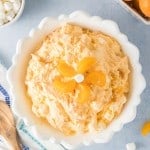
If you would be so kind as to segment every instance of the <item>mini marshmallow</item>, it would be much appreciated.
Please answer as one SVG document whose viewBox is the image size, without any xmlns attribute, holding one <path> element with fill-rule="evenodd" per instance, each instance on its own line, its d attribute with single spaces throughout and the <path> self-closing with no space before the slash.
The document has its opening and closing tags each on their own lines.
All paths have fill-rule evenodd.
<svg viewBox="0 0 150 150">
<path fill-rule="evenodd" d="M 13 7 L 13 4 L 12 3 L 7 1 L 7 2 L 4 3 L 3 6 L 4 4 L 4 8 L 6 11 L 10 11 Z"/>
<path fill-rule="evenodd" d="M 13 3 L 17 1 L 15 0 L 8 0 Z"/>
<path fill-rule="evenodd" d="M 17 1 L 13 3 L 13 9 L 16 14 L 20 8 L 21 4 L 21 2 L 19 1 Z"/>
<path fill-rule="evenodd" d="M 74 80 L 78 83 L 80 83 L 84 81 L 84 75 L 80 74 L 76 74 L 78 75 L 74 76 Z"/>
<path fill-rule="evenodd" d="M 4 22 L 1 18 L 0 21 L 0 26 L 4 24 Z"/>
<path fill-rule="evenodd" d="M 4 12 L 0 12 L 0 19 L 4 19 L 5 17 L 5 13 Z"/>
<path fill-rule="evenodd" d="M 3 12 L 4 12 L 4 7 L 2 1 L 0 1 L 0 13 Z"/>
<path fill-rule="evenodd" d="M 129 143 L 127 144 L 126 145 L 126 149 L 129 150 L 136 150 L 136 146 L 135 143 Z"/>
</svg>

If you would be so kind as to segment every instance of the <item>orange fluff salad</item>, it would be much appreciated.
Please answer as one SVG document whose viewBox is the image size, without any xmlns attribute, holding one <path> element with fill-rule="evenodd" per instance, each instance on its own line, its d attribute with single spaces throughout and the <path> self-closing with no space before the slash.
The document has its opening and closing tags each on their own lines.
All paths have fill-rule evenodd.
<svg viewBox="0 0 150 150">
<path fill-rule="evenodd" d="M 130 70 L 128 57 L 123 52 L 119 43 L 114 38 L 99 31 L 95 31 L 71 24 L 67 23 L 56 29 L 48 35 L 43 41 L 41 47 L 33 52 L 29 61 L 26 74 L 25 82 L 27 89 L 27 93 L 32 102 L 32 111 L 37 117 L 46 119 L 50 125 L 61 132 L 66 135 L 70 135 L 104 130 L 121 112 L 126 102 L 129 91 L 129 78 Z"/>
</svg>

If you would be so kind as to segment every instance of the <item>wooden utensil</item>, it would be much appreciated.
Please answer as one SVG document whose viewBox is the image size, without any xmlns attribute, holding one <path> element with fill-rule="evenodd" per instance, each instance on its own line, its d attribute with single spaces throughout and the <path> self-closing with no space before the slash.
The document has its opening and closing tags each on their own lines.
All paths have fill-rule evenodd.
<svg viewBox="0 0 150 150">
<path fill-rule="evenodd" d="M 0 135 L 4 137 L 4 138 L 8 143 L 11 147 L 11 150 L 21 150 L 18 140 L 18 138 L 16 130 L 15 123 L 11 109 L 10 109 L 6 103 L 0 100 Z"/>
</svg>

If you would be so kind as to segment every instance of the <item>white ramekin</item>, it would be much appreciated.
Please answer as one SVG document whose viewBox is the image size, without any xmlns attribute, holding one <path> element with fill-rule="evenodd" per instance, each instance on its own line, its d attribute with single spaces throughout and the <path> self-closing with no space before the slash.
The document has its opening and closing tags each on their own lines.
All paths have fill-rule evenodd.
<svg viewBox="0 0 150 150">
<path fill-rule="evenodd" d="M 25 4 L 25 0 L 21 0 L 21 5 L 19 10 L 15 17 L 10 21 L 0 26 L 0 28 L 6 27 L 12 24 L 18 20 L 22 14 L 22 13 L 24 9 Z"/>
<path fill-rule="evenodd" d="M 97 143 L 104 143 L 109 141 L 112 137 L 114 133 L 122 129 L 123 125 L 131 121 L 135 118 L 137 106 L 140 102 L 140 95 L 144 89 L 146 85 L 145 80 L 141 72 L 142 68 L 139 62 L 139 52 L 138 48 L 128 41 L 127 37 L 119 31 L 118 25 L 114 22 L 110 20 L 104 20 L 97 16 L 91 16 L 81 11 L 77 11 L 67 15 L 61 15 L 57 18 L 51 18 L 47 17 L 42 20 L 38 27 L 33 29 L 26 38 L 24 38 L 17 43 L 17 50 L 15 55 L 13 58 L 13 63 L 8 72 L 8 80 L 11 87 L 11 92 L 13 97 L 12 108 L 15 113 L 19 119 L 23 119 L 27 125 L 31 127 L 35 127 L 36 133 L 40 139 L 45 140 L 49 140 L 53 142 L 59 143 L 63 145 L 69 149 L 73 148 L 80 144 L 89 145 L 94 142 Z M 41 42 L 44 37 L 56 28 L 66 22 L 73 23 L 81 26 L 89 28 L 94 30 L 98 30 L 113 37 L 120 43 L 125 54 L 129 57 L 132 69 L 131 89 L 129 98 L 127 103 L 124 109 L 118 118 L 112 122 L 108 128 L 102 132 L 98 133 L 98 132 L 81 135 L 71 136 L 73 137 L 67 137 L 63 135 L 48 125 L 46 125 L 40 120 L 34 116 L 31 110 L 31 106 L 29 105 L 30 101 L 26 95 L 26 90 L 24 80 L 26 72 L 26 68 L 30 57 L 31 52 L 40 45 Z"/>
</svg>

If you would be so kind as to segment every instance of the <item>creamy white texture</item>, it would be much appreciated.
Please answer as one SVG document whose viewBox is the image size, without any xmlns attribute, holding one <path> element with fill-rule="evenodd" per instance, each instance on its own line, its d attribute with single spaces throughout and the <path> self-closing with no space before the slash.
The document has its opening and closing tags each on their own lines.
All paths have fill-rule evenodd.
<svg viewBox="0 0 150 150">
<path fill-rule="evenodd" d="M 0 26 L 9 22 L 14 19 L 14 18 L 17 14 L 21 6 L 21 0 L 0 0 Z"/>
</svg>

